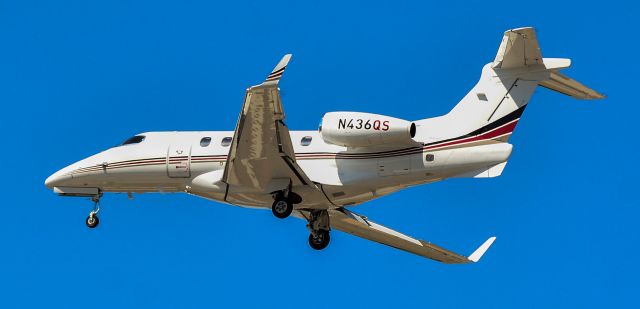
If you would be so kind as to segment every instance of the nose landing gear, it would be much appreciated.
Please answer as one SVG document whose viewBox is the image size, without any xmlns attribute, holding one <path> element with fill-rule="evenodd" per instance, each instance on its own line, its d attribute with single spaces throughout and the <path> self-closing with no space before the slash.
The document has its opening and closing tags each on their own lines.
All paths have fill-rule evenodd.
<svg viewBox="0 0 640 309">
<path fill-rule="evenodd" d="M 99 222 L 99 219 L 97 215 L 100 209 L 100 195 L 97 195 L 91 198 L 94 203 L 94 206 L 92 211 L 89 214 L 85 221 L 87 227 L 92 229 L 98 226 Z"/>
<path fill-rule="evenodd" d="M 88 228 L 95 228 L 99 223 L 99 219 L 97 215 L 92 211 L 86 219 L 85 222 Z"/>
</svg>

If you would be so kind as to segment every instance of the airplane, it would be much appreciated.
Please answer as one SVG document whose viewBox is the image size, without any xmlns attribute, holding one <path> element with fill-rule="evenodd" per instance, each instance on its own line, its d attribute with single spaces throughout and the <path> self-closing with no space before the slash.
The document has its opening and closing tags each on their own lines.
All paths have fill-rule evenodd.
<svg viewBox="0 0 640 309">
<path fill-rule="evenodd" d="M 431 183 L 451 178 L 493 178 L 501 175 L 513 150 L 509 140 L 535 89 L 539 86 L 579 99 L 603 99 L 603 95 L 559 72 L 571 66 L 571 59 L 542 57 L 535 30 L 530 27 L 506 30 L 494 60 L 483 67 L 479 81 L 450 112 L 442 116 L 412 121 L 362 112 L 329 112 L 324 115 L 319 129 L 311 131 L 290 131 L 285 124 L 285 115 L 278 85 L 290 59 L 290 54 L 286 54 L 261 84 L 249 87 L 234 131 L 164 132 L 144 132 L 125 140 L 122 144 L 74 163 L 56 172 L 46 179 L 45 186 L 61 196 L 89 197 L 93 202 L 93 208 L 84 222 L 90 229 L 99 225 L 100 198 L 106 193 L 182 192 L 218 202 L 247 208 L 270 209 L 275 217 L 282 219 L 293 216 L 307 221 L 309 246 L 320 251 L 329 245 L 331 230 L 338 230 L 440 262 L 451 264 L 463 264 L 477 262 L 494 242 L 495 237 L 490 237 L 470 255 L 466 256 L 388 228 L 352 211 L 352 207 L 411 186 Z"/>
</svg>

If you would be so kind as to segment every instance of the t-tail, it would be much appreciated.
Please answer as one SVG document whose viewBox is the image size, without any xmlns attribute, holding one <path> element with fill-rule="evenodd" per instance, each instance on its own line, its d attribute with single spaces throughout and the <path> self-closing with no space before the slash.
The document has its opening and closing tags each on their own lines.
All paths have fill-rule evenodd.
<svg viewBox="0 0 640 309">
<path fill-rule="evenodd" d="M 469 93 L 447 114 L 443 116 L 416 121 L 418 132 L 416 139 L 424 143 L 426 149 L 444 149 L 454 147 L 467 147 L 497 143 L 506 143 L 513 132 L 536 87 L 540 86 L 579 99 L 603 99 L 603 95 L 576 81 L 560 73 L 560 70 L 567 68 L 571 65 L 571 59 L 555 58 L 543 58 L 534 28 L 528 27 L 509 30 L 505 32 L 494 61 L 485 65 L 479 81 Z M 491 177 L 500 176 L 506 161 L 495 166 L 492 170 L 475 177 Z"/>
</svg>

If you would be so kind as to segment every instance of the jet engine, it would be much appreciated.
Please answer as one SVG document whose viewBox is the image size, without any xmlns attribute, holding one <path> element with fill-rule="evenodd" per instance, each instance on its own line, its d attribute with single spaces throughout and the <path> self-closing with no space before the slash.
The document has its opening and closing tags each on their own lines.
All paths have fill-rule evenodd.
<svg viewBox="0 0 640 309">
<path fill-rule="evenodd" d="M 324 114 L 320 129 L 323 140 L 327 143 L 349 147 L 360 147 L 386 145 L 401 145 L 414 144 L 413 138 L 416 133 L 416 126 L 414 123 L 404 120 L 387 116 L 367 113 L 353 112 L 332 112 Z"/>
</svg>

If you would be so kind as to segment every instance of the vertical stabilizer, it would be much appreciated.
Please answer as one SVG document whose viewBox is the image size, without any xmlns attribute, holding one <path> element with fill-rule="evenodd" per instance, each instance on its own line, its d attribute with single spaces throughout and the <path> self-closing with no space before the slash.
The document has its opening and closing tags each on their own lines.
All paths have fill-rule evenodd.
<svg viewBox="0 0 640 309">
<path fill-rule="evenodd" d="M 529 27 L 525 28 L 521 28 L 509 30 L 505 32 L 497 54 L 493 63 L 493 68 L 500 69 L 504 69 L 519 68 L 544 64 L 534 28 Z"/>
<path fill-rule="evenodd" d="M 528 27 L 508 30 L 504 34 L 494 61 L 484 66 L 479 81 L 461 101 L 447 115 L 415 121 L 417 132 L 414 139 L 421 142 L 432 151 L 461 148 L 483 149 L 489 144 L 507 144 L 517 125 L 531 97 L 538 85 L 578 99 L 602 99 L 603 95 L 560 73 L 560 70 L 570 67 L 572 60 L 560 58 L 543 58 L 534 28 Z M 508 156 L 504 160 L 470 171 L 462 172 L 455 177 L 467 177 L 484 178 L 500 176 L 504 170 Z"/>
<path fill-rule="evenodd" d="M 467 145 L 472 146 L 480 143 L 507 142 L 531 97 L 538 85 L 578 99 L 601 99 L 603 95 L 558 72 L 572 65 L 570 59 L 554 58 L 543 58 L 535 30 L 529 27 L 505 31 L 494 61 L 484 66 L 480 79 L 470 92 L 446 115 L 417 121 L 418 131 L 415 139 L 427 144 L 436 144 L 441 141 L 465 138 L 479 141 Z"/>
</svg>

